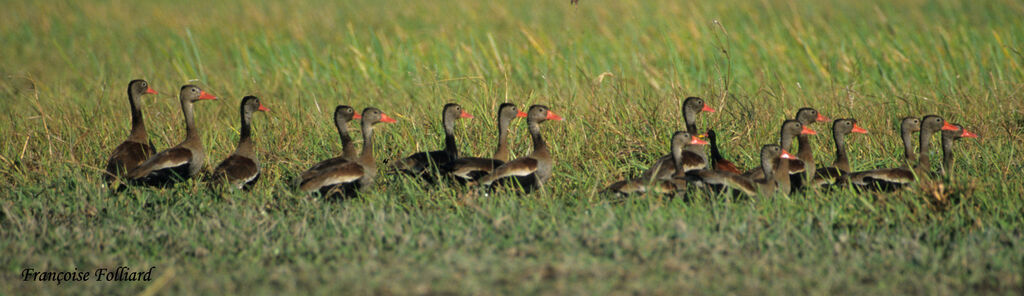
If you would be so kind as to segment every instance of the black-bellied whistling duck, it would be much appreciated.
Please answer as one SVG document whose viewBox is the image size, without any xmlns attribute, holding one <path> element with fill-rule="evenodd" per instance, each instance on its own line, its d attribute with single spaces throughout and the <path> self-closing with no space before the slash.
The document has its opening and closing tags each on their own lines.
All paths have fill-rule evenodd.
<svg viewBox="0 0 1024 296">
<path fill-rule="evenodd" d="M 262 105 L 259 99 L 254 96 L 247 96 L 242 99 L 240 110 L 240 118 L 241 123 L 240 136 L 236 149 L 231 155 L 216 166 L 210 177 L 211 182 L 223 182 L 228 184 L 232 188 L 237 189 L 250 190 L 258 180 L 261 172 L 260 165 L 253 147 L 253 143 L 251 137 L 251 125 L 254 112 L 266 112 L 270 110 Z"/>
<path fill-rule="evenodd" d="M 728 160 L 721 154 L 717 144 L 717 137 L 716 132 L 712 129 L 708 129 L 706 133 L 707 133 L 707 137 L 710 143 L 711 157 L 711 164 L 713 170 L 725 171 L 731 172 L 737 174 L 742 174 L 742 172 L 735 164 Z"/>
<path fill-rule="evenodd" d="M 527 124 L 533 143 L 533 150 L 529 155 L 513 160 L 494 169 L 492 173 L 481 178 L 479 184 L 486 186 L 491 186 L 495 183 L 517 182 L 527 192 L 542 187 L 544 182 L 551 177 L 554 163 L 546 143 L 541 134 L 540 124 L 548 120 L 564 120 L 545 105 L 532 105 L 527 112 Z"/>
<path fill-rule="evenodd" d="M 635 194 L 639 194 L 651 191 L 659 193 L 673 193 L 676 191 L 685 189 L 685 180 L 674 178 L 670 180 L 653 180 L 636 178 L 638 179 L 624 180 L 612 184 L 602 191 L 606 193 L 613 193 L 621 195 Z M 676 131 L 670 140 L 671 152 L 673 159 L 673 163 L 676 167 L 676 172 L 685 172 L 684 163 L 681 159 L 685 149 L 692 145 L 707 145 L 706 141 L 702 140 L 695 136 L 683 131 Z"/>
<path fill-rule="evenodd" d="M 936 132 L 942 130 L 957 130 L 956 127 L 950 124 L 940 117 L 935 115 L 927 115 L 920 122 L 920 132 L 918 158 L 919 156 L 918 164 L 912 169 L 904 167 L 885 169 L 880 169 L 851 173 L 848 178 L 850 182 L 859 188 L 863 188 L 875 190 L 890 191 L 901 188 L 915 180 L 917 176 L 927 173 L 930 169 L 930 158 L 928 153 L 930 149 L 930 138 Z"/>
<path fill-rule="evenodd" d="M 921 123 L 920 119 L 913 117 L 906 117 L 901 120 L 900 129 L 902 142 L 904 150 L 904 160 L 901 167 L 910 167 L 918 159 L 914 152 L 913 139 L 913 133 L 920 131 Z"/>
<path fill-rule="evenodd" d="M 526 113 L 519 111 L 515 104 L 509 103 L 504 103 L 499 106 L 497 115 L 498 143 L 496 150 L 492 158 L 474 157 L 469 157 L 459 158 L 445 165 L 442 169 L 445 173 L 452 176 L 461 183 L 471 182 L 475 181 L 492 172 L 493 169 L 500 166 L 509 160 L 508 133 L 510 124 L 513 119 L 520 117 L 527 117 Z"/>
<path fill-rule="evenodd" d="M 455 120 L 461 118 L 471 119 L 473 116 L 465 111 L 459 104 L 449 103 L 444 106 L 442 114 L 442 119 L 445 136 L 445 145 L 443 150 L 415 153 L 401 160 L 396 164 L 396 168 L 409 175 L 422 178 L 429 183 L 434 183 L 436 175 L 441 167 L 454 160 L 459 158 L 458 149 L 454 134 Z"/>
<path fill-rule="evenodd" d="M 792 145 L 792 141 L 795 136 L 802 134 L 812 135 L 817 133 L 796 120 L 785 120 L 780 130 L 780 147 L 784 150 L 789 151 Z M 789 175 L 797 174 L 804 171 L 804 167 L 803 162 L 795 157 L 785 160 L 789 162 L 788 169 Z M 759 179 L 764 178 L 764 169 L 759 167 L 743 174 L 743 175 L 752 179 Z M 785 190 L 791 190 L 791 182 L 786 182 Z"/>
<path fill-rule="evenodd" d="M 137 79 L 130 82 L 127 90 L 131 113 L 131 129 L 128 138 L 116 147 L 109 158 L 106 167 L 106 172 L 103 177 L 104 181 L 109 185 L 113 184 L 114 178 L 121 176 L 137 167 L 154 154 L 156 149 L 148 138 L 138 98 L 145 94 L 156 94 L 157 92 L 148 86 L 148 84 L 145 80 Z"/>
<path fill-rule="evenodd" d="M 961 138 L 978 138 L 977 134 L 970 132 L 957 123 L 952 125 L 958 129 L 956 130 L 943 130 L 941 134 L 941 138 L 943 153 L 943 165 L 940 169 L 940 173 L 945 176 L 952 176 L 954 157 L 952 147 L 953 143 Z"/>
<path fill-rule="evenodd" d="M 703 99 L 696 97 L 688 97 L 683 104 L 682 110 L 686 131 L 692 135 L 697 135 L 698 133 L 695 123 L 697 115 L 703 112 L 714 112 L 716 111 L 706 104 Z M 676 165 L 674 165 L 672 155 L 666 154 L 657 160 L 648 170 L 641 174 L 639 179 L 644 180 L 671 180 L 675 172 Z M 696 170 L 703 169 L 707 164 L 707 160 L 702 146 L 689 146 L 683 153 L 682 161 L 685 170 Z"/>
<path fill-rule="evenodd" d="M 132 183 L 139 183 L 152 186 L 163 186 L 172 185 L 178 182 L 186 180 L 197 174 L 202 168 L 205 162 L 205 151 L 201 141 L 200 132 L 194 123 L 193 104 L 200 100 L 213 100 L 217 98 L 207 93 L 195 85 L 186 85 L 181 88 L 179 98 L 184 117 L 186 128 L 186 135 L 184 141 L 177 145 L 154 155 L 127 175 Z"/>
<path fill-rule="evenodd" d="M 348 131 L 347 125 L 349 121 L 363 117 L 351 107 L 347 105 L 338 105 L 335 110 L 334 115 L 334 122 L 343 146 L 342 155 L 324 160 L 315 164 L 305 171 L 301 173 L 297 181 L 300 182 L 320 173 L 321 170 L 344 162 L 355 161 L 358 155 Z"/>
<path fill-rule="evenodd" d="M 845 140 L 846 135 L 853 133 L 862 133 L 867 134 L 866 130 L 857 125 L 857 120 L 852 119 L 836 119 L 833 123 L 832 131 L 835 144 L 835 159 L 831 167 L 827 167 L 816 170 L 815 175 L 810 184 L 812 188 L 816 188 L 835 184 L 838 180 L 851 171 Z"/>
<path fill-rule="evenodd" d="M 362 110 L 361 125 L 364 142 L 360 156 L 352 161 L 346 161 L 323 168 L 316 173 L 300 181 L 299 187 L 301 191 L 308 193 L 318 192 L 323 196 L 330 196 L 336 193 L 346 196 L 352 196 L 359 190 L 365 189 L 372 185 L 377 174 L 377 166 L 373 152 L 373 126 L 379 122 L 390 123 L 397 122 L 377 108 L 369 107 Z"/>
<path fill-rule="evenodd" d="M 700 170 L 688 172 L 684 175 L 676 178 L 684 178 L 688 181 L 694 182 L 697 187 L 702 187 L 709 191 L 721 193 L 727 188 L 737 191 L 749 197 L 760 195 L 770 195 L 777 191 L 783 194 L 789 194 L 790 180 L 788 173 L 790 163 L 786 160 L 795 158 L 779 145 L 771 144 L 762 147 L 760 157 L 762 174 L 766 177 L 757 179 L 743 176 L 729 171 L 713 170 Z"/>
<path fill-rule="evenodd" d="M 799 160 L 803 162 L 803 172 L 796 174 L 793 179 L 795 188 L 800 188 L 815 176 L 816 164 L 813 155 L 813 148 L 808 134 L 801 133 L 797 136 L 799 147 L 796 155 Z M 825 122 L 830 120 L 821 114 L 816 109 L 805 107 L 798 110 L 795 119 L 805 126 L 809 127 L 813 124 L 819 122 Z"/>
</svg>

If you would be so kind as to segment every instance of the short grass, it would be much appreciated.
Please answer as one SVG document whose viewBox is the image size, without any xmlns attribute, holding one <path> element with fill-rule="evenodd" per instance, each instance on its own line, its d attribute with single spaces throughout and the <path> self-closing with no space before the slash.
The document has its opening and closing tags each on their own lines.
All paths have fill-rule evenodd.
<svg viewBox="0 0 1024 296">
<path fill-rule="evenodd" d="M 8 1 L 0 11 L 0 117 L 0 294 L 75 293 L 83 292 L 232 294 L 345 291 L 362 294 L 457 293 L 559 294 L 796 293 L 916 294 L 1019 293 L 1024 287 L 1024 200 L 1022 149 L 1024 69 L 1024 5 L 1017 1 L 827 1 L 805 0 L 727 1 L 628 1 L 584 0 L 575 8 L 566 1 L 306 1 L 286 4 L 273 1 Z M 813 106 L 831 118 L 855 117 L 872 133 L 849 139 L 855 170 L 897 165 L 896 123 L 902 116 L 939 114 L 982 135 L 958 142 L 957 173 L 938 194 L 930 185 L 891 195 L 841 193 L 740 200 L 696 197 L 689 201 L 652 196 L 618 199 L 596 194 L 605 184 L 637 174 L 666 150 L 669 134 L 682 127 L 679 111 L 682 97 L 703 96 L 720 112 L 702 115 L 698 125 L 718 129 L 726 155 L 746 168 L 754 166 L 757 146 L 774 141 L 778 124 L 801 106 Z M 459 146 L 468 155 L 488 155 L 493 149 L 495 107 L 506 100 L 520 105 L 547 104 L 568 120 L 543 125 L 558 163 L 547 189 L 539 194 L 475 196 L 460 188 L 426 188 L 407 178 L 387 175 L 361 199 L 339 203 L 320 202 L 292 192 L 286 181 L 309 165 L 341 151 L 329 117 L 335 105 L 377 106 L 400 121 L 380 128 L 375 149 L 382 160 L 440 146 L 439 109 L 444 102 L 459 102 L 478 118 L 458 123 Z M 196 83 L 221 99 L 197 104 L 197 119 L 212 163 L 231 153 L 237 139 L 237 105 L 242 95 L 257 94 L 272 111 L 255 118 L 255 139 L 266 173 L 254 192 L 219 197 L 198 183 L 110 195 L 100 186 L 100 171 L 110 150 L 127 134 L 126 83 L 133 78 L 146 78 L 161 94 L 143 97 L 149 133 L 160 149 L 176 144 L 184 135 L 175 91 L 184 83 Z M 151 283 L 21 282 L 20 270 L 88 270 L 121 266 L 158 268 Z M 829 127 L 817 124 L 816 151 L 818 162 L 831 162 Z M 513 134 L 516 155 L 529 152 L 521 120 Z"/>
</svg>

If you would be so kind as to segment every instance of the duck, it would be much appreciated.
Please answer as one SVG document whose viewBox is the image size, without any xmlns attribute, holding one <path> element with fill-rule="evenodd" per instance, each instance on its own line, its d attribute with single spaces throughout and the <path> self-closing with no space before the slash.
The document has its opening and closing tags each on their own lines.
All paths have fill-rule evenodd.
<svg viewBox="0 0 1024 296">
<path fill-rule="evenodd" d="M 696 116 L 702 112 L 715 112 L 715 110 L 706 104 L 702 98 L 696 97 L 689 97 L 684 100 L 682 111 L 686 131 L 692 135 L 697 135 L 698 131 L 695 122 Z M 666 154 L 660 158 L 647 170 L 640 175 L 639 180 L 671 180 L 675 172 L 676 167 L 673 162 L 673 158 L 671 154 Z M 703 147 L 694 145 L 683 151 L 682 160 L 684 169 L 688 171 L 691 170 L 697 170 L 705 168 L 707 164 L 707 158 L 703 151 Z"/>
<path fill-rule="evenodd" d="M 361 120 L 361 126 L 364 143 L 361 154 L 353 160 L 341 162 L 322 168 L 314 174 L 310 174 L 299 182 L 299 188 L 303 193 L 312 194 L 317 192 L 324 197 L 329 197 L 339 195 L 345 197 L 351 197 L 374 184 L 377 173 L 377 166 L 373 151 L 373 141 L 374 125 L 381 123 L 393 123 L 397 121 L 379 109 L 372 107 L 367 107 L 362 111 Z"/>
<path fill-rule="evenodd" d="M 851 173 L 848 179 L 857 189 L 862 189 L 884 191 L 894 191 L 903 188 L 911 183 L 931 169 L 929 152 L 931 143 L 930 139 L 935 132 L 950 130 L 957 130 L 957 128 L 940 117 L 936 115 L 928 115 L 920 120 L 920 128 L 918 158 L 918 162 L 915 167 L 903 166 L 896 168 L 887 168 Z"/>
<path fill-rule="evenodd" d="M 673 178 L 670 180 L 653 180 L 636 178 L 635 179 L 619 181 L 612 184 L 601 192 L 619 195 L 642 194 L 646 192 L 651 191 L 663 194 L 670 194 L 680 190 L 684 190 L 686 185 L 685 180 L 677 178 Z M 685 172 L 684 163 L 681 159 L 685 149 L 692 145 L 706 145 L 709 143 L 696 136 L 684 131 L 676 131 L 670 139 L 671 154 L 673 158 L 673 163 L 676 167 L 676 172 Z"/>
<path fill-rule="evenodd" d="M 127 90 L 128 98 L 131 114 L 131 128 L 127 139 L 118 145 L 113 151 L 108 159 L 103 177 L 104 181 L 107 185 L 113 187 L 115 180 L 137 167 L 154 154 L 156 153 L 156 149 L 151 140 L 149 140 L 140 106 L 139 98 L 146 94 L 156 94 L 158 93 L 149 86 L 147 81 L 140 79 L 130 81 Z"/>
<path fill-rule="evenodd" d="M 261 172 L 260 164 L 253 148 L 253 142 L 251 138 L 251 125 L 254 112 L 269 112 L 269 108 L 265 107 L 260 101 L 258 97 L 249 95 L 243 98 L 241 102 L 240 111 L 240 137 L 235 151 L 229 156 L 217 165 L 210 176 L 210 181 L 217 182 L 226 183 L 230 188 L 248 191 L 252 189 L 259 179 Z"/>
<path fill-rule="evenodd" d="M 296 185 L 304 180 L 308 179 L 312 176 L 319 174 L 321 170 L 341 163 L 354 161 L 359 157 L 355 148 L 351 136 L 349 135 L 347 126 L 350 121 L 363 118 L 360 114 L 356 112 L 354 108 L 348 105 L 341 104 L 335 107 L 334 118 L 334 122 L 342 144 L 342 155 L 324 160 L 315 164 L 305 171 L 301 173 L 299 177 L 295 179 Z"/>
<path fill-rule="evenodd" d="M 909 167 L 918 159 L 914 151 L 913 140 L 913 134 L 920 131 L 921 121 L 918 117 L 905 117 L 901 119 L 900 130 L 901 139 L 904 151 L 904 159 L 901 167 Z"/>
<path fill-rule="evenodd" d="M 477 181 L 484 176 L 491 173 L 493 169 L 500 166 L 509 161 L 510 150 L 508 146 L 508 135 L 509 127 L 513 119 L 527 117 L 527 113 L 520 111 L 514 103 L 504 103 L 499 106 L 497 115 L 498 141 L 497 147 L 492 158 L 478 157 L 467 157 L 459 158 L 446 164 L 442 169 L 445 174 L 452 177 L 460 183 L 464 184 Z"/>
<path fill-rule="evenodd" d="M 857 125 L 857 120 L 852 118 L 845 118 L 841 119 L 836 119 L 833 123 L 832 129 L 835 146 L 835 159 L 832 166 L 819 169 L 816 169 L 814 177 L 809 184 L 813 188 L 819 188 L 834 185 L 839 182 L 847 174 L 851 171 L 846 145 L 845 137 L 851 133 L 860 133 L 865 134 L 869 132 Z"/>
<path fill-rule="evenodd" d="M 201 140 L 200 131 L 194 122 L 193 103 L 203 100 L 216 100 L 215 96 L 209 94 L 194 85 L 183 85 L 180 90 L 179 98 L 186 126 L 186 135 L 184 140 L 179 144 L 156 154 L 127 174 L 130 183 L 152 186 L 169 186 L 189 179 L 197 174 L 203 167 L 206 155 Z"/>
<path fill-rule="evenodd" d="M 439 150 L 426 152 L 417 152 L 401 160 L 395 165 L 398 170 L 408 175 L 421 178 L 430 185 L 436 182 L 436 174 L 440 172 L 440 168 L 452 161 L 459 158 L 459 153 L 454 133 L 455 119 L 472 119 L 473 116 L 464 110 L 460 105 L 453 103 L 449 103 L 444 106 L 442 113 L 442 120 L 445 136 L 445 145 L 443 150 Z"/>
<path fill-rule="evenodd" d="M 792 119 L 784 121 L 780 133 L 780 147 L 784 150 L 789 151 L 792 145 L 793 138 L 800 134 L 813 135 L 817 134 L 815 131 L 804 125 L 797 120 Z M 804 171 L 804 164 L 798 157 L 786 159 L 789 163 L 787 167 L 790 176 Z M 753 179 L 761 179 L 765 177 L 764 172 L 765 171 L 762 167 L 758 167 L 743 174 L 743 176 Z M 791 178 L 791 181 L 780 187 L 786 190 L 793 190 L 792 183 L 795 178 Z"/>
<path fill-rule="evenodd" d="M 725 158 L 721 153 L 718 147 L 717 140 L 717 136 L 714 130 L 709 128 L 706 132 L 711 152 L 711 165 L 714 170 L 726 171 L 738 174 L 742 174 L 742 171 L 733 163 Z"/>
<path fill-rule="evenodd" d="M 978 135 L 965 129 L 962 125 L 956 124 L 951 124 L 958 130 L 943 130 L 941 134 L 941 139 L 943 154 L 943 164 L 940 168 L 940 174 L 947 177 L 952 175 L 954 160 L 954 156 L 952 150 L 953 143 L 962 138 L 978 138 Z"/>
<path fill-rule="evenodd" d="M 816 165 L 813 155 L 813 148 L 808 134 L 800 133 L 797 137 L 799 147 L 796 156 L 803 164 L 803 171 L 794 175 L 792 179 L 794 188 L 803 188 L 806 183 L 812 180 L 815 175 Z M 795 119 L 805 126 L 811 127 L 812 124 L 820 122 L 826 122 L 830 120 L 813 108 L 807 107 L 803 107 L 797 111 Z"/>
<path fill-rule="evenodd" d="M 762 147 L 760 154 L 762 173 L 764 177 L 755 179 L 729 171 L 717 170 L 698 170 L 675 176 L 677 178 L 682 178 L 709 192 L 722 193 L 729 189 L 749 197 L 772 195 L 776 192 L 789 195 L 790 179 L 788 174 L 790 162 L 785 160 L 796 159 L 778 144 L 769 144 Z"/>
<path fill-rule="evenodd" d="M 489 174 L 481 178 L 478 183 L 485 187 L 492 187 L 498 184 L 508 184 L 516 181 L 526 194 L 541 187 L 552 175 L 552 170 L 555 163 L 550 153 L 546 142 L 541 134 L 540 124 L 549 120 L 561 121 L 565 120 L 545 105 L 532 105 L 527 112 L 527 123 L 529 132 L 533 142 L 533 151 L 528 155 L 508 162 L 496 168 Z"/>
</svg>

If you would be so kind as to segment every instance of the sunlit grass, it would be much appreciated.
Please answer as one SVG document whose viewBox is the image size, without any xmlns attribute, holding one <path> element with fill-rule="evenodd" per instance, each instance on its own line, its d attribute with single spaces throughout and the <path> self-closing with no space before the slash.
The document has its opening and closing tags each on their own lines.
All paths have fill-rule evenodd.
<svg viewBox="0 0 1024 296">
<path fill-rule="evenodd" d="M 367 1 L 276 3 L 173 1 L 138 3 L 129 1 L 13 2 L 0 9 L 0 117 L 0 253 L 2 272 L 12 276 L 28 266 L 40 270 L 153 265 L 176 274 L 164 291 L 241 294 L 264 287 L 290 293 L 318 287 L 375 294 L 459 291 L 482 293 L 732 292 L 960 294 L 969 290 L 1007 292 L 1021 289 L 1022 157 L 1024 54 L 1024 4 L 1013 1 L 624 1 L 539 2 L 533 1 Z M 754 167 L 757 148 L 776 139 L 778 125 L 802 106 L 812 106 L 831 118 L 854 117 L 871 133 L 847 138 L 854 170 L 898 165 L 896 126 L 902 116 L 938 114 L 983 136 L 957 142 L 957 175 L 938 192 L 934 183 L 893 195 L 840 193 L 745 201 L 696 198 L 691 202 L 652 196 L 623 200 L 596 195 L 601 188 L 621 178 L 634 176 L 667 150 L 668 137 L 682 126 L 679 110 L 685 96 L 703 96 L 719 112 L 700 115 L 698 127 L 717 129 L 725 155 L 745 168 Z M 342 203 L 324 203 L 303 197 L 288 186 L 288 180 L 313 163 L 342 151 L 329 116 L 337 104 L 379 107 L 400 122 L 379 127 L 376 151 L 379 161 L 441 146 L 440 109 L 445 102 L 458 102 L 478 118 L 457 123 L 460 147 L 467 155 L 490 155 L 495 147 L 494 112 L 506 100 L 520 105 L 545 104 L 567 119 L 542 126 L 556 157 L 555 174 L 543 194 L 479 196 L 460 188 L 429 188 L 403 177 L 385 175 L 363 199 Z M 210 163 L 228 156 L 238 139 L 237 105 L 243 95 L 256 94 L 272 111 L 255 118 L 255 140 L 265 171 L 253 193 L 215 196 L 200 183 L 188 183 L 169 190 L 141 189 L 112 197 L 101 186 L 100 171 L 110 151 L 128 132 L 125 86 L 131 78 L 145 78 L 161 94 L 142 97 L 149 134 L 160 149 L 179 143 L 184 133 L 176 92 L 182 84 L 194 83 L 221 99 L 195 106 Z M 0 290 L 19 294 L 58 291 L 137 292 L 148 284 L 27 284 L 5 275 Z M 818 163 L 832 163 L 832 144 L 828 125 L 818 125 L 814 144 Z M 530 152 L 523 122 L 517 121 L 511 137 L 515 156 Z"/>
</svg>

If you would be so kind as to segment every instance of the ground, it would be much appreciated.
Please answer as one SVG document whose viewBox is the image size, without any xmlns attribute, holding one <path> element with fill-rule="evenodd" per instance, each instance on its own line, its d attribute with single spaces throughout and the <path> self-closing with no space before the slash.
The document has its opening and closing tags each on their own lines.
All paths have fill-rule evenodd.
<svg viewBox="0 0 1024 296">
<path fill-rule="evenodd" d="M 0 143 L 0 294 L 80 293 L 269 294 L 300 292 L 378 294 L 446 293 L 467 294 L 933 294 L 1020 293 L 1024 287 L 1022 151 L 1024 68 L 1024 5 L 1016 1 L 826 1 L 804 0 L 730 1 L 519 1 L 306 1 L 288 4 L 269 1 L 86 1 L 64 2 L 13 1 L 0 10 Z M 737 199 L 701 195 L 613 197 L 597 194 L 605 185 L 637 174 L 666 152 L 672 132 L 683 128 L 679 110 L 685 96 L 702 96 L 718 112 L 701 114 L 697 126 L 717 129 L 725 156 L 745 168 L 755 167 L 758 147 L 776 140 L 779 124 L 806 105 L 831 118 L 855 117 L 870 133 L 847 138 L 854 170 L 897 166 L 901 151 L 896 129 L 901 117 L 937 114 L 982 136 L 957 142 L 955 175 L 893 194 L 843 192 Z M 558 164 L 544 191 L 523 196 L 505 192 L 485 196 L 458 186 L 427 187 L 382 168 L 378 185 L 356 200 L 328 203 L 293 191 L 288 181 L 311 164 L 342 152 L 330 119 L 335 105 L 376 106 L 399 121 L 378 127 L 375 151 L 380 162 L 441 146 L 440 109 L 445 102 L 457 102 L 477 118 L 456 124 L 459 146 L 466 155 L 485 156 L 493 152 L 496 107 L 506 101 L 520 105 L 546 104 L 567 120 L 544 123 L 543 130 Z M 102 186 L 101 171 L 111 150 L 127 136 L 129 121 L 125 88 L 135 78 L 147 79 L 159 94 L 142 97 L 148 133 L 158 149 L 174 146 L 185 136 L 176 91 L 191 82 L 220 98 L 196 104 L 196 118 L 212 166 L 232 151 L 238 138 L 238 103 L 244 95 L 257 95 L 271 111 L 254 117 L 254 140 L 265 172 L 253 192 L 218 194 L 199 181 L 167 189 L 135 189 L 112 195 Z M 120 266 L 137 271 L 156 266 L 150 282 L 23 282 L 22 271 L 89 271 Z M 832 142 L 828 124 L 815 124 L 814 150 L 819 164 L 832 162 Z M 529 153 L 524 122 L 513 122 L 512 141 L 515 156 Z"/>
</svg>

